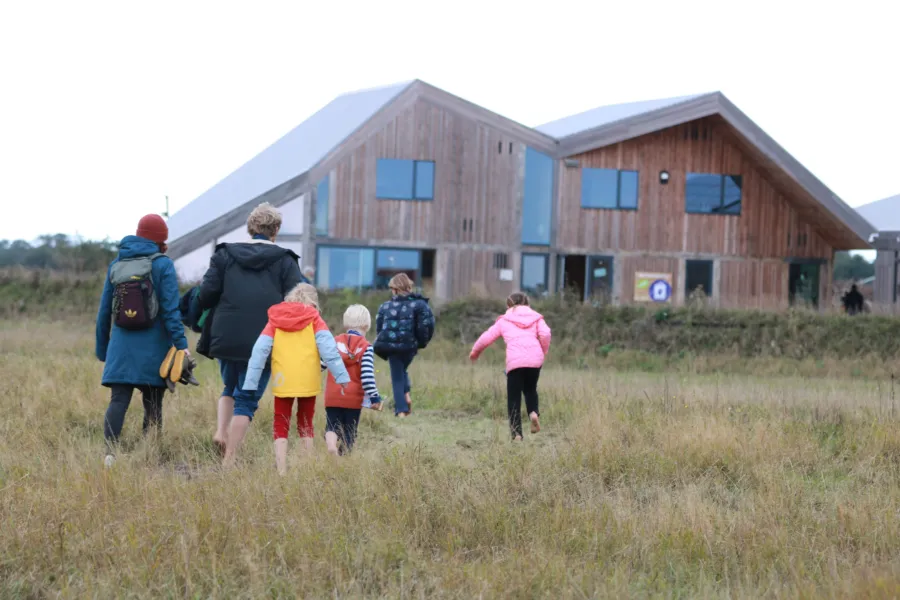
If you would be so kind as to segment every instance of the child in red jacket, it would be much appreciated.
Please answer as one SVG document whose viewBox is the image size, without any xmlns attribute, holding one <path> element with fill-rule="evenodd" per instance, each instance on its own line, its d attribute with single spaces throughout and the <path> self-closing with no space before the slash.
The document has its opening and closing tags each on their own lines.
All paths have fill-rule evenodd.
<svg viewBox="0 0 900 600">
<path fill-rule="evenodd" d="M 362 408 L 367 407 L 381 411 L 381 398 L 376 386 L 374 366 L 374 350 L 365 337 L 371 326 L 371 315 L 365 306 L 357 304 L 347 308 L 343 317 L 343 324 L 346 332 L 335 337 L 338 350 L 351 380 L 342 394 L 340 388 L 330 371 L 327 378 L 325 394 L 326 426 L 325 438 L 328 451 L 334 455 L 341 455 L 352 450 L 355 440 Z"/>
</svg>

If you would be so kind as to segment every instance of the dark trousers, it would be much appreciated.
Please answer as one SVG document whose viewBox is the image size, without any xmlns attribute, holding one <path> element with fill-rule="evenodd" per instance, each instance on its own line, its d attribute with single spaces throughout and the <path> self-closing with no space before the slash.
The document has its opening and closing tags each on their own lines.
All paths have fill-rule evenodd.
<svg viewBox="0 0 900 600">
<path fill-rule="evenodd" d="M 108 451 L 112 452 L 113 446 L 117 443 L 123 427 L 125 416 L 131 401 L 133 391 L 137 389 L 141 390 L 144 409 L 143 430 L 145 434 L 151 426 L 161 430 L 162 424 L 162 401 L 166 388 L 162 388 L 146 386 L 118 385 L 111 385 L 111 400 L 105 416 L 104 429 L 104 436 L 106 440 Z"/>
<path fill-rule="evenodd" d="M 409 412 L 409 407 L 405 398 L 405 394 L 411 391 L 411 385 L 408 373 L 408 368 L 415 357 L 415 353 L 411 353 L 397 354 L 389 356 L 388 361 L 390 369 L 393 394 L 395 415 L 401 413 L 405 413 Z"/>
<path fill-rule="evenodd" d="M 335 407 L 326 407 L 326 432 L 332 432 L 337 435 L 339 444 L 339 454 L 349 453 L 352 449 L 357 435 L 359 421 L 361 413 L 361 409 L 355 409 Z"/>
<path fill-rule="evenodd" d="M 530 415 L 533 411 L 539 415 L 537 386 L 541 368 L 518 368 L 507 373 L 508 414 L 511 436 L 522 436 L 521 405 L 521 399 L 524 392 L 527 413 Z"/>
</svg>

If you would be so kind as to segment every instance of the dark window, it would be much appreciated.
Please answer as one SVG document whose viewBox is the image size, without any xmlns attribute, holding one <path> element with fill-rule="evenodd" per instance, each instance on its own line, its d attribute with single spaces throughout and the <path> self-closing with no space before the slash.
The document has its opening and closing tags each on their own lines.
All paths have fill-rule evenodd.
<svg viewBox="0 0 900 600">
<path fill-rule="evenodd" d="M 544 245 L 550 245 L 550 223 L 552 218 L 553 196 L 553 160 L 548 156 L 527 147 L 525 155 L 525 165 L 523 218 L 521 239 L 523 244 Z"/>
<path fill-rule="evenodd" d="M 421 261 L 419 250 L 377 249 L 376 257 L 375 286 L 381 289 L 387 288 L 388 283 L 393 276 L 405 272 L 415 283 L 419 278 Z"/>
<path fill-rule="evenodd" d="M 615 209 L 634 210 L 638 209 L 638 171 L 607 169 L 583 168 L 582 173 L 582 187 L 581 204 L 582 208 Z"/>
<path fill-rule="evenodd" d="M 316 200 L 315 235 L 328 236 L 329 216 L 329 176 L 327 176 L 317 185 Z"/>
<path fill-rule="evenodd" d="M 399 159 L 378 159 L 376 166 L 376 196 L 380 199 L 419 200 L 432 200 L 434 192 L 434 175 L 435 165 L 433 161 L 422 161 Z"/>
<path fill-rule="evenodd" d="M 699 289 L 708 297 L 712 297 L 713 261 L 705 260 L 687 260 L 686 265 L 685 292 L 687 298 Z"/>
<path fill-rule="evenodd" d="M 685 202 L 687 213 L 741 215 L 742 189 L 742 177 L 738 175 L 731 175 L 688 173 L 686 180 Z"/>
<path fill-rule="evenodd" d="M 508 254 L 502 253 L 495 253 L 493 261 L 493 269 L 508 269 L 508 261 L 509 257 Z"/>
<path fill-rule="evenodd" d="M 521 288 L 525 291 L 537 295 L 542 295 L 547 292 L 548 266 L 548 256 L 543 254 L 522 254 L 522 263 Z"/>
</svg>

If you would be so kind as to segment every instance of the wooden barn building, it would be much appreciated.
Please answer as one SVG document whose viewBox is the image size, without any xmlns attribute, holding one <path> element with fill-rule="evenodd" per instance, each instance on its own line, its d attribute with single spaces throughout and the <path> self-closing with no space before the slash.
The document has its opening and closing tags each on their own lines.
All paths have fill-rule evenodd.
<svg viewBox="0 0 900 600">
<path fill-rule="evenodd" d="M 319 288 L 380 287 L 401 270 L 414 276 L 438 303 L 471 295 L 502 297 L 517 289 L 550 294 L 565 287 L 589 301 L 622 303 L 664 301 L 680 304 L 700 287 L 715 306 L 781 308 L 799 300 L 825 306 L 829 294 L 834 251 L 869 248 L 874 228 L 793 158 L 720 93 L 603 107 L 534 128 L 526 127 L 420 81 L 340 96 L 169 219 L 171 252 L 183 280 L 200 278 L 216 243 L 245 239 L 244 221 L 252 208 L 264 200 L 282 208 L 285 221 L 277 243 L 295 249 L 304 265 L 314 265 Z"/>
<path fill-rule="evenodd" d="M 877 251 L 875 263 L 875 277 L 873 283 L 872 301 L 875 306 L 895 312 L 900 312 L 900 194 L 862 206 L 856 210 L 880 231 L 873 238 L 873 245 Z"/>
</svg>

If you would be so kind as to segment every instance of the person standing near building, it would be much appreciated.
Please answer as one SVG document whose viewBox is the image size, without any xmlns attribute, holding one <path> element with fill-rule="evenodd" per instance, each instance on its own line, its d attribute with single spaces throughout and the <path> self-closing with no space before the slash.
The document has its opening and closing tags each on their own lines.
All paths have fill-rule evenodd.
<svg viewBox="0 0 900 600">
<path fill-rule="evenodd" d="M 232 461 L 236 447 L 243 440 L 259 401 L 265 391 L 270 374 L 268 367 L 261 374 L 255 390 L 242 390 L 253 347 L 260 333 L 267 324 L 269 308 L 283 301 L 288 292 L 301 282 L 299 258 L 295 253 L 274 244 L 282 223 L 281 213 L 267 202 L 253 209 L 247 220 L 247 229 L 251 239 L 246 242 L 218 245 L 200 287 L 198 299 L 201 310 L 213 309 L 204 331 L 205 355 L 218 360 L 224 390 L 218 402 L 217 428 L 213 441 L 225 455 L 226 464 Z"/>
<path fill-rule="evenodd" d="M 140 220 L 135 235 L 125 237 L 119 245 L 118 255 L 108 268 L 97 317 L 95 354 L 104 364 L 102 384 L 111 390 L 111 400 L 104 419 L 104 435 L 107 445 L 106 466 L 114 464 L 115 449 L 134 390 L 141 390 L 144 409 L 143 431 L 146 435 L 151 429 L 160 429 L 162 424 L 162 403 L 167 384 L 159 374 L 161 364 L 172 347 L 187 351 L 188 344 L 181 319 L 178 282 L 173 260 L 166 256 L 168 232 L 167 224 L 160 215 L 150 214 Z"/>
</svg>

